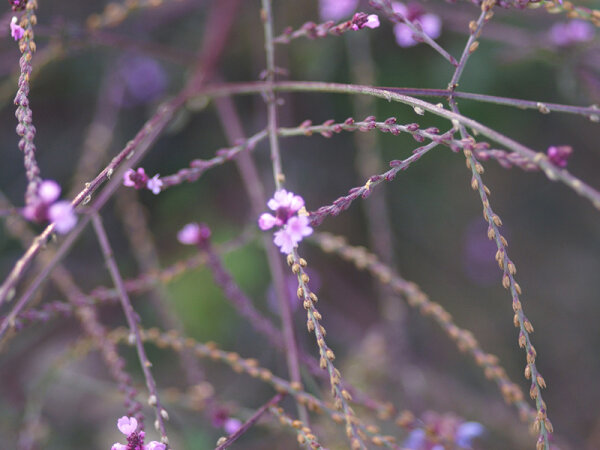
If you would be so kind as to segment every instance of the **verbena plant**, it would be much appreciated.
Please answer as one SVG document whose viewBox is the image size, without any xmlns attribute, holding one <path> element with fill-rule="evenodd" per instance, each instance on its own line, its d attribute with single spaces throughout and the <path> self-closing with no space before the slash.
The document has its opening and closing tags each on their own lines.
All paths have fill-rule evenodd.
<svg viewBox="0 0 600 450">
<path fill-rule="evenodd" d="M 11 0 L 0 22 L 7 35 L 2 48 L 4 125 L 1 210 L 4 281 L 0 287 L 3 407 L 2 448 L 196 449 L 205 448 L 410 448 L 598 448 L 598 418 L 594 403 L 598 396 L 594 339 L 581 338 L 596 328 L 581 324 L 597 294 L 598 208 L 597 105 L 584 106 L 599 95 L 595 27 L 600 24 L 600 11 L 566 1 L 411 2 L 327 0 L 318 2 L 130 0 L 112 3 Z M 550 259 L 555 271 L 534 273 L 537 262 Z M 515 222 L 506 233 L 499 212 L 505 208 Z M 8 110 L 14 98 L 17 137 Z M 532 321 L 542 323 L 534 347 Z M 527 248 L 508 248 L 507 235 Z M 559 251 L 563 240 L 572 253 Z"/>
</svg>

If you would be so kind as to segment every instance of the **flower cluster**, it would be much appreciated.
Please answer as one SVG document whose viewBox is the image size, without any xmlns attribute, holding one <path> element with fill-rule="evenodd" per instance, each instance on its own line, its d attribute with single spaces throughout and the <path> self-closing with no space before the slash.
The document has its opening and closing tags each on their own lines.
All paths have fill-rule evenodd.
<svg viewBox="0 0 600 450">
<path fill-rule="evenodd" d="M 144 169 L 140 167 L 136 170 L 130 169 L 125 172 L 123 180 L 123 184 L 128 187 L 133 187 L 138 190 L 141 189 L 146 188 L 152 191 L 156 195 L 160 193 L 163 185 L 163 181 L 159 179 L 159 174 L 154 175 L 151 179 L 146 174 Z"/>
<path fill-rule="evenodd" d="M 177 237 L 179 242 L 185 245 L 196 245 L 201 246 L 207 242 L 211 235 L 211 232 L 209 228 L 206 224 L 190 223 L 186 225 L 178 232 Z"/>
<path fill-rule="evenodd" d="M 10 23 L 10 30 L 12 38 L 16 41 L 18 41 L 24 36 L 25 32 L 24 28 L 18 24 L 17 25 L 18 18 L 15 16 L 13 16 Z"/>
<path fill-rule="evenodd" d="M 156 441 L 152 441 L 144 446 L 144 441 L 145 435 L 144 431 L 136 432 L 138 424 L 136 418 L 124 416 L 117 420 L 117 426 L 120 432 L 127 436 L 127 445 L 116 443 L 111 447 L 111 450 L 166 450 L 166 445 Z"/>
<path fill-rule="evenodd" d="M 27 0 L 9 0 L 9 2 L 11 5 L 13 11 L 17 11 L 24 10 L 26 6 Z"/>
<path fill-rule="evenodd" d="M 261 215 L 258 222 L 259 226 L 262 230 L 268 230 L 276 226 L 281 228 L 274 233 L 274 242 L 280 249 L 282 253 L 289 254 L 305 236 L 309 235 L 314 231 L 310 226 L 310 222 L 307 216 L 297 214 L 304 206 L 304 198 L 282 189 L 275 192 L 273 198 L 268 201 L 267 205 L 276 214 L 265 213 Z"/>
<path fill-rule="evenodd" d="M 378 16 L 373 14 L 370 15 L 360 12 L 354 15 L 351 22 L 351 29 L 356 31 L 365 28 L 365 27 L 373 29 L 380 26 L 380 22 Z"/>
<path fill-rule="evenodd" d="M 39 185 L 35 199 L 23 209 L 23 216 L 28 220 L 36 222 L 43 222 L 48 221 L 54 223 L 56 231 L 61 234 L 65 234 L 71 230 L 77 223 L 77 218 L 69 201 L 57 201 L 61 192 L 60 186 L 54 180 L 45 180 Z"/>
<path fill-rule="evenodd" d="M 571 146 L 550 146 L 547 150 L 547 154 L 550 161 L 555 165 L 562 168 L 566 168 L 568 158 L 569 158 L 573 151 Z"/>
<path fill-rule="evenodd" d="M 433 39 L 439 38 L 441 32 L 441 20 L 439 16 L 424 11 L 420 4 L 416 3 L 412 3 L 405 5 L 399 2 L 393 2 L 392 7 L 395 13 L 402 16 L 424 32 L 428 36 Z M 394 26 L 394 32 L 397 43 L 402 47 L 410 47 L 418 44 L 413 32 L 409 26 L 404 23 L 399 23 Z"/>
<path fill-rule="evenodd" d="M 552 43 L 560 47 L 565 47 L 579 43 L 592 41 L 595 33 L 594 26 L 587 22 L 582 20 L 573 20 L 564 24 L 563 22 L 556 23 L 552 26 L 548 33 L 549 38 Z"/>
</svg>

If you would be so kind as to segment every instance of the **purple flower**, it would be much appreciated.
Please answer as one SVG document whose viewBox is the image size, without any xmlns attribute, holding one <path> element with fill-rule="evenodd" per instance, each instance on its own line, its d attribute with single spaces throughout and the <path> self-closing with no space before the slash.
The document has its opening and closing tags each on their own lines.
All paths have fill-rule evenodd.
<svg viewBox="0 0 600 450">
<path fill-rule="evenodd" d="M 351 26 L 352 30 L 359 30 L 365 28 L 365 27 L 373 29 L 380 26 L 380 22 L 378 16 L 373 14 L 372 15 L 368 15 L 364 13 L 360 12 L 354 15 L 351 22 Z"/>
<path fill-rule="evenodd" d="M 77 224 L 77 217 L 70 202 L 66 201 L 55 201 L 59 198 L 61 191 L 60 186 L 53 180 L 45 180 L 40 183 L 35 200 L 26 206 L 23 211 L 23 216 L 28 220 L 38 222 L 51 221 L 55 226 L 55 230 L 61 234 L 66 234 Z"/>
<path fill-rule="evenodd" d="M 61 188 L 57 182 L 53 180 L 44 180 L 40 185 L 38 189 L 38 196 L 41 201 L 47 204 L 51 204 L 59 198 L 61 192 Z"/>
<path fill-rule="evenodd" d="M 149 180 L 148 176 L 146 174 L 144 169 L 141 167 L 136 170 L 130 169 L 127 170 L 124 175 L 123 184 L 128 187 L 134 187 L 137 189 L 141 189 L 146 187 Z"/>
<path fill-rule="evenodd" d="M 464 448 L 468 449 L 472 448 L 472 440 L 483 435 L 485 432 L 485 427 L 481 424 L 477 422 L 464 422 L 458 426 L 455 435 L 455 442 L 459 448 Z"/>
<path fill-rule="evenodd" d="M 19 25 L 17 23 L 18 18 L 15 16 L 13 16 L 10 25 L 11 35 L 15 41 L 19 40 L 24 36 L 25 30 Z"/>
<path fill-rule="evenodd" d="M 146 445 L 145 444 L 144 450 L 166 450 L 166 445 L 162 443 L 160 443 L 156 441 L 151 441 L 151 442 Z"/>
<path fill-rule="evenodd" d="M 191 223 L 186 225 L 178 232 L 177 237 L 180 243 L 187 245 L 200 245 L 208 241 L 211 235 L 210 228 L 205 224 Z"/>
<path fill-rule="evenodd" d="M 161 95 L 166 90 L 168 82 L 167 77 L 161 65 L 155 60 L 151 58 L 140 56 L 134 56 L 128 55 L 123 59 L 119 73 L 125 87 L 125 95 L 123 100 L 124 106 L 133 106 L 150 102 L 154 100 Z"/>
<path fill-rule="evenodd" d="M 111 450 L 127 450 L 127 446 L 123 444 L 117 443 L 115 443 L 111 448 Z"/>
<path fill-rule="evenodd" d="M 304 201 L 301 197 L 283 189 L 278 191 L 274 194 L 273 198 L 268 201 L 267 205 L 275 212 L 274 216 L 268 213 L 262 214 L 258 221 L 259 227 L 263 230 L 268 230 L 276 226 L 283 227 L 274 233 L 274 242 L 280 249 L 282 253 L 289 254 L 298 243 L 306 236 L 310 235 L 313 230 L 310 226 L 310 222 L 307 216 L 298 216 L 297 214 L 304 205 Z"/>
<path fill-rule="evenodd" d="M 163 185 L 163 181 L 159 179 L 159 174 L 157 174 L 147 181 L 146 187 L 150 190 L 156 195 L 158 195 L 161 191 L 161 189 Z"/>
<path fill-rule="evenodd" d="M 124 417 L 119 418 L 117 422 L 117 426 L 120 432 L 127 436 L 128 436 L 135 432 L 137 428 L 138 424 L 137 420 L 133 417 L 122 416 Z"/>
<path fill-rule="evenodd" d="M 435 14 L 425 13 L 419 4 L 412 3 L 407 6 L 399 2 L 393 2 L 392 5 L 394 12 L 402 16 L 407 20 L 413 23 L 432 39 L 437 39 L 441 33 L 441 18 Z M 394 26 L 394 32 L 398 45 L 405 48 L 413 46 L 418 44 L 410 27 L 404 23 L 399 23 Z"/>
<path fill-rule="evenodd" d="M 565 168 L 567 165 L 567 160 L 571 155 L 573 151 L 571 146 L 550 146 L 547 150 L 547 154 L 550 161 L 555 165 L 561 168 Z"/>
<path fill-rule="evenodd" d="M 48 220 L 53 223 L 54 223 L 56 231 L 61 234 L 66 234 L 77 224 L 77 217 L 70 202 L 66 201 L 61 201 L 53 204 L 48 208 Z"/>
<path fill-rule="evenodd" d="M 553 25 L 548 33 L 550 41 L 555 45 L 564 47 L 593 40 L 595 31 L 593 25 L 583 20 L 572 20 L 571 22 L 565 23 L 560 22 Z"/>
<path fill-rule="evenodd" d="M 359 0 L 320 0 L 319 7 L 320 16 L 322 20 L 329 20 L 338 21 L 348 16 L 357 9 Z"/>
<path fill-rule="evenodd" d="M 242 422 L 239 420 L 235 418 L 228 418 L 225 422 L 223 427 L 225 431 L 228 435 L 230 435 L 236 432 L 242 426 Z"/>
</svg>

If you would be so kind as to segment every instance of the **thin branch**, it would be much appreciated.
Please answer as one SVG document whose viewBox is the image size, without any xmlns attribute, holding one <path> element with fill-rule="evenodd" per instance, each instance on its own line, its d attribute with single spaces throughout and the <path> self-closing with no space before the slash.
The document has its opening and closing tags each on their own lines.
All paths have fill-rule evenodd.
<svg viewBox="0 0 600 450">
<path fill-rule="evenodd" d="M 236 432 L 231 435 L 223 442 L 216 447 L 215 450 L 224 450 L 230 447 L 231 445 L 251 428 L 269 408 L 275 407 L 285 396 L 285 393 L 277 393 L 273 398 L 258 409 Z"/>
<path fill-rule="evenodd" d="M 161 441 L 168 445 L 168 439 L 164 421 L 168 416 L 165 409 L 161 405 L 154 378 L 150 369 L 152 366 L 146 355 L 138 326 L 139 318 L 133 308 L 127 293 L 121 276 L 118 267 L 114 258 L 114 254 L 110 244 L 99 214 L 94 213 L 92 217 L 93 226 L 107 266 L 114 284 L 119 294 L 123 310 L 131 333 L 133 337 L 144 376 L 149 393 L 148 403 L 155 409 L 157 428 L 161 435 Z"/>
</svg>

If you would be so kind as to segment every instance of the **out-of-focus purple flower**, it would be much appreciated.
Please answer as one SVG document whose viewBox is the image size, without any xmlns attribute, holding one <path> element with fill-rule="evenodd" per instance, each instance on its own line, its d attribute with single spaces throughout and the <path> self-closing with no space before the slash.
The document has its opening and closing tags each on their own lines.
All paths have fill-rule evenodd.
<svg viewBox="0 0 600 450">
<path fill-rule="evenodd" d="M 185 245 L 201 245 L 207 242 L 211 235 L 211 231 L 209 227 L 205 224 L 189 223 L 180 230 L 177 235 L 179 242 Z"/>
<path fill-rule="evenodd" d="M 48 217 L 49 221 L 55 224 L 56 231 L 61 234 L 66 234 L 77 224 L 77 217 L 70 202 L 66 201 L 60 201 L 51 205 L 48 210 Z"/>
<path fill-rule="evenodd" d="M 285 209 L 289 216 L 290 216 L 300 210 L 304 205 L 304 201 L 302 197 L 294 194 L 294 193 L 286 191 L 284 188 L 275 192 L 273 198 L 268 201 L 267 205 L 271 210 L 279 212 Z"/>
<path fill-rule="evenodd" d="M 584 20 L 573 20 L 566 23 L 562 22 L 556 23 L 552 26 L 549 32 L 549 38 L 552 43 L 558 46 L 564 47 L 593 40 L 595 32 L 593 25 Z"/>
<path fill-rule="evenodd" d="M 47 204 L 51 204 L 59 198 L 61 192 L 61 188 L 57 182 L 53 180 L 44 180 L 40 185 L 38 189 L 38 196 L 41 201 Z"/>
<path fill-rule="evenodd" d="M 352 30 L 359 30 L 365 28 L 365 27 L 373 29 L 380 26 L 380 22 L 378 16 L 374 14 L 370 15 L 360 12 L 354 15 L 352 20 L 351 27 Z"/>
<path fill-rule="evenodd" d="M 230 435 L 234 433 L 242 426 L 242 422 L 239 420 L 235 418 L 228 418 L 225 422 L 223 427 L 225 431 L 228 435 Z"/>
<path fill-rule="evenodd" d="M 167 77 L 161 65 L 155 60 L 151 58 L 140 56 L 128 56 L 123 59 L 119 73 L 125 87 L 125 93 L 122 101 L 124 106 L 133 106 L 150 102 L 154 100 L 165 92 L 167 85 Z"/>
<path fill-rule="evenodd" d="M 437 39 L 441 34 L 441 18 L 437 14 L 425 13 L 420 4 L 412 3 L 407 6 L 399 2 L 393 2 L 392 5 L 394 12 L 401 15 L 420 28 L 428 36 L 432 39 Z M 394 33 L 398 44 L 402 47 L 410 47 L 419 43 L 414 37 L 413 32 L 407 24 L 403 23 L 399 23 L 394 26 Z"/>
<path fill-rule="evenodd" d="M 319 10 L 321 19 L 326 21 L 329 20 L 338 21 L 347 17 L 356 10 L 359 0 L 319 0 Z"/>
<path fill-rule="evenodd" d="M 163 185 L 163 181 L 159 179 L 159 174 L 157 174 L 147 181 L 146 187 L 150 190 L 156 195 L 158 195 L 161 191 Z"/>
<path fill-rule="evenodd" d="M 111 450 L 127 450 L 127 446 L 123 444 L 117 443 L 116 443 L 112 445 Z"/>
<path fill-rule="evenodd" d="M 156 441 L 151 441 L 151 442 L 146 445 L 145 444 L 144 450 L 166 450 L 166 445 L 162 443 L 160 443 Z"/>
<path fill-rule="evenodd" d="M 469 449 L 472 448 L 472 441 L 476 438 L 482 436 L 485 432 L 485 427 L 481 424 L 477 422 L 464 422 L 458 426 L 455 436 L 455 443 L 461 448 Z"/>
<path fill-rule="evenodd" d="M 28 220 L 36 222 L 40 222 L 49 221 L 55 224 L 55 230 L 61 234 L 66 234 L 77 224 L 77 217 L 70 202 L 66 201 L 55 201 L 60 197 L 61 189 L 57 182 L 53 180 L 43 180 L 38 187 L 36 199 L 25 207 L 23 211 L 23 216 Z"/>
<path fill-rule="evenodd" d="M 15 41 L 17 41 L 21 39 L 24 35 L 25 31 L 21 26 L 17 24 L 18 18 L 15 16 L 13 16 L 11 21 L 10 26 L 11 35 Z"/>
<path fill-rule="evenodd" d="M 409 450 L 420 450 L 424 447 L 426 440 L 426 432 L 422 429 L 416 429 L 412 430 L 407 438 L 402 444 L 402 448 Z"/>
<path fill-rule="evenodd" d="M 547 154 L 550 161 L 555 165 L 559 167 L 563 168 L 567 166 L 568 159 L 571 155 L 573 151 L 571 146 L 550 146 L 547 150 Z"/>
<path fill-rule="evenodd" d="M 26 6 L 27 1 L 25 0 L 9 0 L 9 2 L 11 5 L 13 11 L 15 11 L 24 10 Z"/>
<path fill-rule="evenodd" d="M 117 420 L 117 426 L 120 432 L 127 436 L 131 435 L 133 433 L 137 430 L 138 422 L 134 417 L 123 416 Z"/>
<path fill-rule="evenodd" d="M 289 219 L 287 223 L 286 230 L 290 237 L 296 244 L 302 240 L 303 238 L 312 234 L 313 230 L 310 226 L 310 222 L 307 216 L 296 216 Z"/>
<path fill-rule="evenodd" d="M 264 213 L 260 216 L 259 221 L 259 226 L 261 230 L 265 231 L 270 229 L 277 225 L 277 226 L 281 226 L 283 223 L 281 220 L 268 213 Z"/>
</svg>

